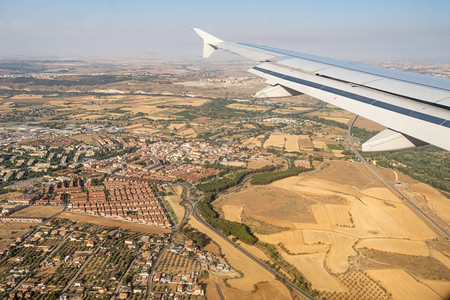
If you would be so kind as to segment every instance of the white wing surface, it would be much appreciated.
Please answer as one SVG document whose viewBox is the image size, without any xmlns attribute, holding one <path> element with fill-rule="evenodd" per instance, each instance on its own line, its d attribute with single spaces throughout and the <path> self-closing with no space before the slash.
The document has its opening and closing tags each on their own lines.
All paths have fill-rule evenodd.
<svg viewBox="0 0 450 300">
<path fill-rule="evenodd" d="M 203 57 L 208 57 L 218 48 L 256 61 L 259 64 L 248 71 L 264 78 L 269 86 L 257 93 L 255 97 L 276 97 L 292 95 L 296 92 L 306 94 L 381 124 L 388 128 L 362 145 L 363 151 L 379 151 L 403 149 L 426 144 L 432 144 L 450 151 L 450 80 L 442 78 L 365 65 L 247 43 L 235 43 L 225 42 L 195 27 L 195 31 L 203 39 L 204 45 Z"/>
</svg>

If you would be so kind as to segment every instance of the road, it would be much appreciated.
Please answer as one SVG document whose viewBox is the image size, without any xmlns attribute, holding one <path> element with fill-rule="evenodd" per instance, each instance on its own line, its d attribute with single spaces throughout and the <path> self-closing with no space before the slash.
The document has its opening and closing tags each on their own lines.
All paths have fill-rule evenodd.
<svg viewBox="0 0 450 300">
<path fill-rule="evenodd" d="M 282 282 L 300 294 L 308 299 L 314 299 L 313 297 L 302 290 L 292 282 L 285 277 L 285 276 L 278 272 L 274 270 L 261 261 L 246 250 L 241 247 L 208 223 L 198 214 L 196 204 L 189 201 L 189 199 L 185 198 L 185 203 L 188 203 L 190 207 L 189 208 L 192 212 L 192 216 L 197 220 L 220 236 L 229 243 L 237 249 L 244 255 L 251 259 Z"/>
<path fill-rule="evenodd" d="M 96 248 L 90 255 L 88 258 L 78 270 L 72 277 L 66 285 L 61 292 L 61 295 L 65 293 L 72 285 L 81 272 L 85 269 L 88 264 L 89 266 L 90 261 L 95 257 L 97 253 L 101 248 L 106 241 L 106 239 L 104 239 Z"/>
<path fill-rule="evenodd" d="M 164 246 L 161 250 L 159 255 L 157 259 L 153 265 L 150 273 L 148 279 L 147 284 L 146 299 L 149 299 L 151 295 L 152 284 L 152 280 L 153 276 L 155 270 L 159 264 L 164 252 L 167 250 L 168 246 Z M 186 201 L 183 201 L 182 205 L 186 208 L 186 211 L 182 221 L 180 222 L 178 226 L 175 226 L 169 238 L 169 243 L 166 245 L 172 245 L 173 238 L 184 225 L 188 220 L 190 216 L 190 211 L 189 209 L 186 205 Z M 184 185 L 181 185 L 183 189 L 182 195 L 182 199 L 187 199 L 187 189 L 188 187 Z"/>
<path fill-rule="evenodd" d="M 221 300 L 225 300 L 225 298 L 222 292 L 219 284 L 217 283 L 215 283 L 216 288 L 218 293 Z"/>
<path fill-rule="evenodd" d="M 351 122 L 348 129 L 348 138 L 351 149 L 354 153 L 365 166 L 375 175 L 392 191 L 402 199 L 408 205 L 413 208 L 413 212 L 414 211 L 423 219 L 430 224 L 433 229 L 440 235 L 442 235 L 448 239 L 450 238 L 450 236 L 446 229 L 441 226 L 429 216 L 418 206 L 406 196 L 398 189 L 391 183 L 387 180 L 370 165 L 359 152 L 356 148 L 353 143 L 353 139 L 351 135 L 351 131 L 355 122 L 357 121 L 358 115 L 356 115 Z"/>
</svg>

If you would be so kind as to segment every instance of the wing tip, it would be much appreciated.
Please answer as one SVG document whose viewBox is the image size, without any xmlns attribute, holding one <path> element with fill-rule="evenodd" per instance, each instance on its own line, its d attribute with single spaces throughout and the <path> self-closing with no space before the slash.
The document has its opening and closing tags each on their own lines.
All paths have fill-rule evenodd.
<svg viewBox="0 0 450 300">
<path fill-rule="evenodd" d="M 206 58 L 210 56 L 217 48 L 218 45 L 224 41 L 202 30 L 198 28 L 193 28 L 193 29 L 203 40 L 203 57 Z"/>
</svg>

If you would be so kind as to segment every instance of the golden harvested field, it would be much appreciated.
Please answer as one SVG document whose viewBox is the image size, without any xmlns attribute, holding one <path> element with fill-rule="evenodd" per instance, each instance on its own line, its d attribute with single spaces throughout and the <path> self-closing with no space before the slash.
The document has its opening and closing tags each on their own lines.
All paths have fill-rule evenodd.
<svg viewBox="0 0 450 300">
<path fill-rule="evenodd" d="M 351 163 L 353 162 L 333 160 L 326 163 L 328 165 L 324 168 L 319 170 L 314 171 L 312 177 L 317 178 L 321 178 L 329 181 L 335 183 L 340 183 L 346 186 L 354 186 L 359 189 L 366 189 L 372 187 L 380 187 L 385 188 L 385 185 L 369 170 L 361 163 L 357 162 Z M 305 173 L 302 177 L 310 176 Z"/>
<path fill-rule="evenodd" d="M 238 299 L 273 300 L 281 300 L 292 299 L 287 289 L 285 289 L 282 283 L 278 281 L 264 282 L 255 285 L 257 286 L 256 292 L 252 291 L 245 291 L 238 289 L 227 287 L 224 281 L 224 278 L 214 274 L 210 274 L 208 279 L 203 279 L 202 282 L 206 283 L 206 298 L 209 300 L 219 300 L 221 299 L 217 290 L 216 283 L 222 292 L 225 299 L 231 299 L 229 300 Z"/>
<path fill-rule="evenodd" d="M 245 124 L 243 125 L 245 128 L 254 129 L 256 128 L 255 125 L 251 124 Z"/>
<path fill-rule="evenodd" d="M 328 291 L 339 291 L 337 292 L 345 291 L 345 289 L 337 279 L 329 274 L 325 269 L 323 264 L 326 254 L 322 253 L 302 255 L 290 255 L 283 253 L 283 258 L 288 262 L 293 265 L 299 270 L 300 270 L 307 280 L 311 282 L 313 289 Z"/>
<path fill-rule="evenodd" d="M 161 228 L 153 227 L 148 225 L 129 222 L 118 220 L 116 220 L 100 217 L 84 215 L 66 212 L 58 216 L 58 218 L 67 219 L 74 221 L 84 222 L 99 225 L 111 227 L 117 227 L 137 232 L 152 234 L 153 233 L 169 233 L 171 230 Z"/>
<path fill-rule="evenodd" d="M 440 295 L 442 299 L 450 299 L 450 282 L 448 281 L 427 280 L 425 280 L 421 279 L 420 281 L 424 283 L 439 295 Z"/>
<path fill-rule="evenodd" d="M 171 130 L 177 130 L 187 125 L 185 124 L 187 123 L 174 123 L 170 124 L 167 128 Z"/>
<path fill-rule="evenodd" d="M 439 295 L 427 286 L 413 278 L 406 272 L 400 269 L 385 269 L 381 270 L 371 270 L 365 271 L 369 276 L 375 280 L 380 282 L 383 287 L 387 289 L 388 292 L 392 293 L 393 299 L 425 299 L 429 300 L 438 299 L 442 299 Z"/>
<path fill-rule="evenodd" d="M 342 154 L 343 150 L 333 150 L 335 149 L 331 150 L 334 156 L 338 158 L 344 157 L 346 156 Z"/>
<path fill-rule="evenodd" d="M 225 218 L 237 221 L 237 209 L 244 204 L 243 223 L 255 220 L 263 222 L 269 226 L 276 226 L 278 230 L 255 233 L 259 240 L 276 246 L 285 259 L 297 267 L 316 287 L 320 287 L 326 280 L 321 283 L 314 280 L 314 275 L 309 273 L 307 266 L 321 266 L 319 278 L 332 277 L 339 285 L 341 278 L 345 278 L 354 257 L 364 257 L 364 248 L 378 250 L 401 256 L 397 258 L 408 265 L 396 265 L 390 267 L 407 269 L 410 274 L 430 274 L 423 267 L 429 257 L 434 257 L 433 266 L 443 272 L 444 266 L 439 267 L 437 263 L 442 262 L 445 266 L 450 267 L 450 259 L 441 253 L 448 250 L 434 250 L 426 242 L 439 236 L 419 217 L 359 163 L 340 161 L 331 161 L 323 164 L 324 168 L 280 180 L 265 186 L 253 186 L 233 194 L 222 195 L 212 204 L 225 212 Z M 358 292 L 364 285 L 364 279 L 359 283 L 358 289 L 354 289 L 346 278 L 345 288 L 352 289 L 344 292 L 335 287 L 338 294 L 332 294 L 332 288 L 322 290 L 325 296 L 335 299 L 348 296 L 358 299 Z M 414 190 L 430 202 L 443 202 L 436 190 L 420 185 Z M 385 269 L 386 263 L 380 258 L 370 256 L 371 262 L 364 268 L 364 259 L 359 268 L 371 271 L 381 266 Z M 406 255 L 415 255 L 424 258 L 415 269 L 408 261 Z M 374 293 L 381 293 L 384 298 L 388 297 L 374 281 Z M 313 261 L 310 257 L 322 258 L 321 262 Z M 394 285 L 386 285 L 389 293 Z M 428 279 L 439 279 L 439 274 Z M 435 286 L 444 286 L 438 282 Z M 404 175 L 398 174 L 403 179 Z"/>
<path fill-rule="evenodd" d="M 182 130 L 178 131 L 178 135 L 183 136 L 189 138 L 193 138 L 197 137 L 197 134 L 194 129 L 190 128 L 189 128 Z"/>
<path fill-rule="evenodd" d="M 307 199 L 300 197 L 296 193 L 276 187 L 268 186 L 257 186 L 232 194 L 228 194 L 221 196 L 214 202 L 214 206 L 222 206 L 222 204 L 228 205 L 245 206 L 244 211 L 244 216 L 255 217 L 263 217 L 270 221 L 274 219 L 286 222 L 297 222 L 301 220 L 305 222 L 314 222 L 314 218 L 311 214 L 311 211 Z M 278 197 L 277 206 L 274 206 L 274 197 Z"/>
<path fill-rule="evenodd" d="M 252 137 L 243 141 L 243 145 L 250 146 L 257 146 L 257 147 L 261 146 L 261 141 L 262 141 L 264 137 L 263 135 L 260 135 L 256 137 Z"/>
<path fill-rule="evenodd" d="M 31 217 L 48 218 L 62 211 L 64 207 L 62 206 L 30 206 L 15 212 L 10 216 L 17 217 Z"/>
<path fill-rule="evenodd" d="M 302 230 L 286 230 L 270 235 L 256 234 L 259 240 L 268 243 L 275 245 L 282 243 L 283 245 L 290 253 L 295 254 L 322 253 L 325 253 L 329 248 L 329 246 L 325 244 L 304 244 Z"/>
<path fill-rule="evenodd" d="M 450 269 L 450 258 L 447 256 L 438 251 L 434 250 L 431 251 L 433 257 L 440 261 L 442 263 L 448 268 Z"/>
<path fill-rule="evenodd" d="M 250 253 L 259 259 L 263 261 L 271 260 L 270 259 L 262 250 L 255 246 L 250 245 L 241 242 L 240 244 L 239 242 L 240 247 L 243 248 Z"/>
<path fill-rule="evenodd" d="M 345 117 L 333 117 L 323 116 L 322 118 L 329 120 L 330 120 L 346 124 L 351 120 L 351 118 Z"/>
<path fill-rule="evenodd" d="M 349 212 L 349 208 L 348 206 L 336 205 L 329 204 L 329 205 L 324 206 L 327 214 L 332 225 L 337 225 L 347 227 L 353 227 L 354 225 L 352 221 L 352 219 Z"/>
<path fill-rule="evenodd" d="M 402 203 L 400 199 L 395 196 L 390 190 L 384 187 L 382 188 L 370 188 L 362 190 L 361 193 L 365 195 L 371 196 L 371 197 L 385 201 L 397 203 Z"/>
<path fill-rule="evenodd" d="M 333 120 L 343 123 L 345 123 L 352 119 L 354 115 L 351 113 L 342 109 L 338 108 L 328 108 L 331 105 L 327 105 L 327 108 L 316 111 L 310 114 L 313 115 L 326 119 Z"/>
<path fill-rule="evenodd" d="M 367 119 L 360 116 L 359 116 L 357 120 L 354 125 L 356 127 L 362 128 L 371 131 L 381 131 L 387 128 L 377 123 Z"/>
<path fill-rule="evenodd" d="M 409 190 L 413 193 L 415 198 L 418 199 L 423 200 L 431 210 L 436 212 L 436 214 L 446 222 L 450 225 L 450 200 L 446 197 L 440 192 L 431 186 L 424 183 L 414 183 Z"/>
<path fill-rule="evenodd" d="M 280 293 L 283 295 L 288 295 L 289 293 L 286 287 L 275 280 L 273 276 L 260 266 L 249 258 L 244 255 L 232 245 L 227 242 L 220 236 L 193 218 L 189 219 L 189 225 L 208 235 L 213 240 L 221 247 L 222 252 L 232 268 L 240 271 L 244 274 L 242 278 L 229 279 L 228 282 L 232 287 L 245 292 L 250 292 L 255 284 L 262 282 L 267 282 L 276 293 Z M 225 298 L 227 295 L 224 290 Z M 265 296 L 269 298 L 269 295 Z M 231 297 L 226 299 L 232 299 Z"/>
<path fill-rule="evenodd" d="M 326 143 L 325 142 L 325 141 L 314 139 L 313 140 L 313 144 L 314 148 L 323 149 L 328 149 L 328 147 Z"/>
<path fill-rule="evenodd" d="M 258 111 L 263 112 L 268 110 L 269 108 L 270 107 L 255 105 L 251 105 L 236 103 L 234 103 L 229 105 L 226 107 L 233 109 L 241 110 L 254 111 Z"/>
<path fill-rule="evenodd" d="M 335 273 L 342 273 L 346 271 L 349 266 L 348 261 L 348 257 L 356 254 L 352 247 L 357 240 L 356 238 L 341 234 L 331 232 L 323 231 L 303 230 L 303 239 L 306 244 L 326 244 L 330 245 L 330 249 L 328 254 L 326 257 L 326 262 L 331 271 Z"/>
<path fill-rule="evenodd" d="M 377 199 L 366 197 L 359 198 L 364 204 L 354 206 L 351 211 L 355 225 L 358 230 L 352 230 L 358 232 L 359 237 L 383 237 L 419 239 L 432 239 L 437 237 L 436 233 L 420 218 L 404 204 L 397 204 L 393 207 L 386 205 L 384 202 Z M 339 231 L 349 233 L 353 231 L 349 229 L 344 228 Z"/>
<path fill-rule="evenodd" d="M 178 219 L 179 223 L 183 220 L 185 213 L 185 207 L 180 204 L 182 192 L 182 187 L 174 185 L 175 186 L 171 186 L 171 189 L 174 191 L 174 195 L 166 196 L 164 196 L 164 199 L 168 201 Z"/>
<path fill-rule="evenodd" d="M 285 148 L 285 151 L 290 152 L 298 152 L 299 150 L 299 135 L 287 134 L 282 134 L 276 133 L 270 135 L 269 139 L 264 143 L 264 147 L 271 147 Z"/>
<path fill-rule="evenodd" d="M 427 245 L 424 241 L 416 241 L 400 239 L 387 239 L 381 238 L 379 239 L 364 239 L 359 241 L 356 246 L 359 249 L 365 247 L 378 250 L 409 255 L 417 255 L 428 256 L 430 255 L 430 251 Z"/>
<path fill-rule="evenodd" d="M 240 222 L 241 220 L 241 215 L 243 210 L 243 206 L 229 205 L 223 205 L 221 208 L 224 213 L 225 217 L 225 219 L 237 222 Z"/>
</svg>

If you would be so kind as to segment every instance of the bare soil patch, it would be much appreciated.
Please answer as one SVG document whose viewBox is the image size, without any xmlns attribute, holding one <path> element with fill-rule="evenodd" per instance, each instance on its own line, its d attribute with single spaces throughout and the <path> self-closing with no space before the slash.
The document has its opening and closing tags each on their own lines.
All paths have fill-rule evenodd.
<svg viewBox="0 0 450 300">
<path fill-rule="evenodd" d="M 17 217 L 33 217 L 44 218 L 48 218 L 62 211 L 65 208 L 62 206 L 30 206 L 15 212 L 10 216 Z"/>
<path fill-rule="evenodd" d="M 140 224 L 123 221 L 118 220 L 114 220 L 100 217 L 83 215 L 79 214 L 69 213 L 66 212 L 58 216 L 58 218 L 62 218 L 70 220 L 95 224 L 103 226 L 113 227 L 117 227 L 137 232 L 153 234 L 154 233 L 169 233 L 171 230 L 149 226 L 144 224 Z"/>
<path fill-rule="evenodd" d="M 8 244 L 11 240 L 16 238 L 27 232 L 29 229 L 33 227 L 33 225 L 22 223 L 0 223 L 0 248 L 2 248 Z"/>
<path fill-rule="evenodd" d="M 310 206 L 313 202 L 293 192 L 280 188 L 269 186 L 259 186 L 257 187 L 253 187 L 237 193 L 229 194 L 219 197 L 214 203 L 214 205 L 220 207 L 224 205 L 244 206 L 243 215 L 251 217 L 260 216 L 267 218 L 276 219 L 293 222 L 315 222 L 314 217 L 311 213 L 311 208 Z M 276 199 L 276 205 L 274 205 L 274 199 Z"/>
<path fill-rule="evenodd" d="M 307 177 L 312 176 L 316 178 L 320 178 L 328 180 L 332 180 L 334 182 L 347 185 L 354 186 L 360 189 L 365 189 L 371 187 L 384 187 L 386 186 L 361 163 L 356 162 L 340 161 L 329 161 L 327 167 L 316 171 L 312 174 L 304 173 L 300 174 L 301 177 Z"/>
</svg>

